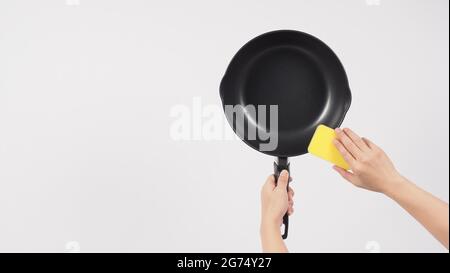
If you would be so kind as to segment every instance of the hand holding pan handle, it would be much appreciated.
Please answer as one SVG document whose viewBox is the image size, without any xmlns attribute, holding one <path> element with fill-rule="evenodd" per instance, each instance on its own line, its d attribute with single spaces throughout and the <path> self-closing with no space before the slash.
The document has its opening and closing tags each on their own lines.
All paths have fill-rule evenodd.
<svg viewBox="0 0 450 273">
<path fill-rule="evenodd" d="M 287 170 L 290 174 L 289 167 L 289 161 L 287 157 L 278 157 L 276 162 L 274 162 L 274 172 L 275 180 L 278 181 L 278 178 L 280 174 L 283 170 Z M 288 235 L 289 222 L 289 218 L 287 210 L 285 214 L 283 217 L 283 221 L 284 231 L 281 238 L 286 239 Z M 289 183 L 288 181 L 287 192 L 289 189 Z"/>
</svg>

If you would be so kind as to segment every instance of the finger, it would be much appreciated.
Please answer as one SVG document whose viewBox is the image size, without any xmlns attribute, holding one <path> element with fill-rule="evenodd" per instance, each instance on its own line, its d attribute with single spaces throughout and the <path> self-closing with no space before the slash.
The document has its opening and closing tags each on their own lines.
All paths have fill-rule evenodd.
<svg viewBox="0 0 450 273">
<path fill-rule="evenodd" d="M 293 213 L 294 209 L 294 202 L 292 198 L 293 197 L 291 197 L 288 202 L 288 208 L 287 212 L 289 216 L 290 215 Z M 292 193 L 289 194 L 292 195 Z"/>
<path fill-rule="evenodd" d="M 374 149 L 378 148 L 378 146 L 368 139 L 364 137 L 362 139 L 367 145 L 370 149 Z"/>
<path fill-rule="evenodd" d="M 362 140 L 362 138 L 355 133 L 350 129 L 348 128 L 344 128 L 344 131 L 347 135 L 356 145 L 361 151 L 367 151 L 370 149 L 368 145 Z"/>
<path fill-rule="evenodd" d="M 352 167 L 353 166 L 355 162 L 355 158 L 351 155 L 339 140 L 335 139 L 334 141 L 333 139 L 333 143 L 346 162 Z"/>
<path fill-rule="evenodd" d="M 288 189 L 289 194 L 293 197 L 295 194 L 295 193 L 292 187 L 289 186 Z"/>
<path fill-rule="evenodd" d="M 337 166 L 333 166 L 333 169 L 339 173 L 344 179 L 352 183 L 353 185 L 353 182 L 354 174 L 351 173 L 342 168 Z"/>
<path fill-rule="evenodd" d="M 361 151 L 356 145 L 344 132 L 344 131 L 339 128 L 337 128 L 336 131 L 337 137 L 341 143 L 345 146 L 346 150 L 351 153 L 354 158 L 358 160 L 360 157 L 361 159 Z"/>
<path fill-rule="evenodd" d="M 283 189 L 285 192 L 287 187 L 289 178 L 289 174 L 287 170 L 283 170 L 280 174 L 278 179 L 276 188 L 279 189 Z"/>
<path fill-rule="evenodd" d="M 292 202 L 290 202 L 288 208 L 288 213 L 291 214 L 293 213 L 294 209 L 294 203 Z"/>
<path fill-rule="evenodd" d="M 289 208 L 288 211 L 288 215 L 291 216 L 294 212 L 294 208 L 292 207 L 293 208 Z"/>
<path fill-rule="evenodd" d="M 291 187 L 289 187 L 288 196 L 288 215 L 291 215 L 293 212 L 294 201 L 293 198 L 294 193 Z"/>
</svg>

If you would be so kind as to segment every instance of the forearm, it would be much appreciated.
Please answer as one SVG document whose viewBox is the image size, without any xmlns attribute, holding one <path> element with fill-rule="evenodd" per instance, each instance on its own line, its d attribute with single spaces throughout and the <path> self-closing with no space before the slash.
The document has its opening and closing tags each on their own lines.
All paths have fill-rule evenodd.
<svg viewBox="0 0 450 273">
<path fill-rule="evenodd" d="M 263 252 L 276 253 L 284 253 L 288 252 L 288 250 L 281 236 L 280 227 L 277 227 L 277 225 L 273 223 L 269 222 L 267 222 L 263 220 L 261 224 L 261 228 L 260 232 L 261 234 L 261 239 Z"/>
<path fill-rule="evenodd" d="M 401 180 L 391 184 L 394 185 L 386 191 L 385 194 L 395 201 L 419 222 L 439 241 L 448 249 L 449 247 L 449 205 L 418 187 L 403 177 Z"/>
</svg>

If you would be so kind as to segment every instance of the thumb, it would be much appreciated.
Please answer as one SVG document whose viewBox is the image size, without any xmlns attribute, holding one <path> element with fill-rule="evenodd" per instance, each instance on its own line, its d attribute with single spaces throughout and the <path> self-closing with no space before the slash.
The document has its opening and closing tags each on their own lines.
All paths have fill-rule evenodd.
<svg viewBox="0 0 450 273">
<path fill-rule="evenodd" d="M 285 190 L 287 189 L 288 182 L 289 178 L 289 174 L 287 170 L 283 170 L 280 174 L 278 179 L 277 182 L 277 188 L 279 188 Z"/>
<path fill-rule="evenodd" d="M 342 168 L 337 166 L 333 166 L 333 169 L 339 173 L 344 179 L 353 184 L 354 184 L 354 174 Z"/>
</svg>

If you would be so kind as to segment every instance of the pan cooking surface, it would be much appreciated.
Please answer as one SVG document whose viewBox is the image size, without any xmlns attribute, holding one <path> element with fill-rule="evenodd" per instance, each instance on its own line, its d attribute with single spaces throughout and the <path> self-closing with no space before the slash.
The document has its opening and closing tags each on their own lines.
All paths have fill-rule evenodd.
<svg viewBox="0 0 450 273">
<path fill-rule="evenodd" d="M 289 30 L 281 30 L 266 33 L 251 40 L 238 51 L 230 63 L 220 85 L 220 92 L 223 105 L 255 105 L 266 105 L 268 110 L 270 105 L 278 105 L 278 146 L 273 151 L 260 151 L 273 156 L 286 157 L 299 155 L 307 153 L 307 147 L 316 127 L 321 123 L 334 128 L 340 125 L 350 105 L 351 95 L 346 74 L 343 67 L 338 58 L 328 46 L 318 39 L 308 34 L 302 32 Z M 264 141 L 259 139 L 252 139 L 247 136 L 247 132 L 259 128 L 266 129 L 266 122 L 260 123 L 254 112 L 246 112 L 244 121 L 248 129 L 243 133 L 233 129 L 248 145 L 257 150 Z M 234 122 L 243 122 L 236 119 Z"/>
<path fill-rule="evenodd" d="M 276 47 L 266 51 L 262 54 L 256 56 L 252 62 L 248 65 L 246 72 L 246 80 L 241 82 L 245 91 L 243 94 L 243 103 L 246 105 L 278 105 L 279 124 L 278 126 L 279 132 L 297 134 L 299 134 L 313 124 L 310 122 L 318 120 L 325 107 L 329 94 L 326 84 L 325 76 L 316 62 L 311 56 L 295 47 L 288 47 Z M 265 124 L 257 124 L 265 129 Z"/>
</svg>

